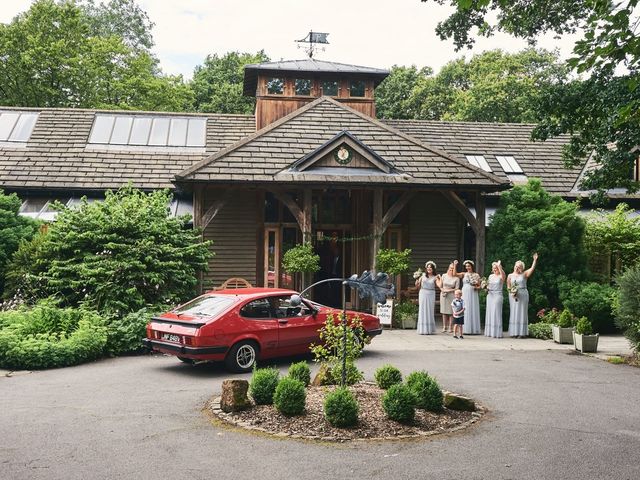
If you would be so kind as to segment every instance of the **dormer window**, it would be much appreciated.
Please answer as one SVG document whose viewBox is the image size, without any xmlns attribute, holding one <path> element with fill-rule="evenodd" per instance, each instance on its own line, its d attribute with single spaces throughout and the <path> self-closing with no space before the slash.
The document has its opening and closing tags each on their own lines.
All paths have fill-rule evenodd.
<svg viewBox="0 0 640 480">
<path fill-rule="evenodd" d="M 295 96 L 310 96 L 312 88 L 312 80 L 308 79 L 295 79 Z"/>
<path fill-rule="evenodd" d="M 273 77 L 267 79 L 267 93 L 271 95 L 280 95 L 284 94 L 284 90 L 285 82 L 283 78 Z"/>
<path fill-rule="evenodd" d="M 322 87 L 322 95 L 326 96 L 330 96 L 337 97 L 338 95 L 338 82 L 336 81 L 323 81 L 321 85 Z"/>
<path fill-rule="evenodd" d="M 522 169 L 518 163 L 513 156 L 500 156 L 496 155 L 497 160 L 503 169 L 505 173 L 510 174 L 522 174 L 524 173 Z"/>
<path fill-rule="evenodd" d="M 352 80 L 350 83 L 350 97 L 365 97 L 365 82 L 361 80 L 356 81 Z"/>
</svg>

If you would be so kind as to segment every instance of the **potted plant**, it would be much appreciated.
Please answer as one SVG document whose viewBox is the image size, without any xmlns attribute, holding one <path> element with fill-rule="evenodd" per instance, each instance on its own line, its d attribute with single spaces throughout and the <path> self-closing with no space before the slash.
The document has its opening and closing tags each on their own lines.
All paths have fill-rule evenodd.
<svg viewBox="0 0 640 480">
<path fill-rule="evenodd" d="M 380 249 L 376 256 L 376 267 L 379 272 L 387 273 L 391 278 L 391 282 L 396 286 L 396 290 L 400 291 L 400 284 L 398 276 L 409 271 L 410 265 L 411 249 L 406 249 L 402 251 L 398 251 L 393 249 Z"/>
<path fill-rule="evenodd" d="M 573 344 L 573 327 L 575 323 L 575 319 L 572 313 L 568 309 L 564 309 L 559 315 L 556 322 L 552 327 L 553 340 L 557 343 L 564 344 Z"/>
<path fill-rule="evenodd" d="M 578 321 L 574 332 L 573 333 L 575 349 L 584 353 L 589 352 L 595 353 L 597 350 L 599 334 L 593 334 L 592 322 L 585 317 L 581 317 Z"/>
<path fill-rule="evenodd" d="M 393 314 L 396 320 L 396 326 L 405 329 L 415 329 L 417 326 L 418 306 L 409 300 L 396 303 Z"/>
<path fill-rule="evenodd" d="M 320 258 L 318 254 L 316 254 L 311 243 L 306 243 L 297 245 L 286 252 L 283 257 L 282 265 L 285 272 L 294 274 L 298 273 L 302 273 L 302 284 L 300 290 L 304 289 L 306 283 L 305 278 L 306 274 L 313 273 L 320 269 Z"/>
</svg>

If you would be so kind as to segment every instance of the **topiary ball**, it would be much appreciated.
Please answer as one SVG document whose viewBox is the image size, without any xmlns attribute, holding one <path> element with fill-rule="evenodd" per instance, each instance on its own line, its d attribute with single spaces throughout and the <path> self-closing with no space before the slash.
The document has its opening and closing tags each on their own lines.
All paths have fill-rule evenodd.
<svg viewBox="0 0 640 480">
<path fill-rule="evenodd" d="M 414 397 L 415 405 L 418 408 L 424 409 L 435 412 L 442 411 L 444 398 L 441 390 L 436 380 L 423 371 L 413 372 L 407 377 L 406 382 L 408 388 Z"/>
<path fill-rule="evenodd" d="M 391 365 L 388 364 L 378 368 L 375 372 L 374 378 L 379 388 L 386 390 L 393 385 L 402 383 L 402 375 L 399 369 Z"/>
<path fill-rule="evenodd" d="M 288 373 L 288 377 L 296 379 L 302 382 L 306 386 L 310 385 L 311 377 L 310 369 L 306 361 L 300 361 L 302 362 L 293 363 L 289 368 Z"/>
<path fill-rule="evenodd" d="M 268 405 L 273 403 L 273 399 L 276 388 L 278 384 L 279 376 L 278 370 L 272 368 L 254 369 L 250 382 L 249 391 L 256 404 Z"/>
<path fill-rule="evenodd" d="M 397 384 L 391 386 L 384 395 L 382 399 L 382 406 L 388 418 L 403 423 L 408 423 L 412 422 L 415 416 L 414 397 L 413 395 L 407 386 L 402 384 Z"/>
<path fill-rule="evenodd" d="M 339 388 L 327 394 L 324 403 L 324 413 L 327 420 L 332 426 L 341 428 L 355 426 L 358 420 L 359 406 L 357 401 L 352 393 L 347 388 Z"/>
<path fill-rule="evenodd" d="M 353 385 L 363 380 L 365 375 L 357 368 L 356 364 L 352 361 L 346 361 L 346 376 L 345 380 L 347 385 Z M 336 362 L 331 365 L 330 370 L 330 374 L 332 383 L 336 385 L 340 385 L 342 380 L 342 362 Z"/>
<path fill-rule="evenodd" d="M 278 411 L 284 415 L 289 416 L 299 415 L 304 411 L 306 398 L 306 392 L 304 383 L 296 379 L 289 377 L 283 377 L 278 383 L 273 398 L 274 404 Z"/>
</svg>

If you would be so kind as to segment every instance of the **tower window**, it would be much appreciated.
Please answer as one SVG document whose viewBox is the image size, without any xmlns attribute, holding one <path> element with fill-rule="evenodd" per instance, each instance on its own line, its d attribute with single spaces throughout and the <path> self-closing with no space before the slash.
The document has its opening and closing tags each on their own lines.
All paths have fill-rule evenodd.
<svg viewBox="0 0 640 480">
<path fill-rule="evenodd" d="M 338 96 L 338 82 L 336 81 L 323 81 L 322 84 L 322 95 L 327 96 Z"/>
<path fill-rule="evenodd" d="M 350 97 L 365 97 L 365 82 L 360 80 L 361 81 L 351 81 L 350 86 Z"/>
<path fill-rule="evenodd" d="M 285 85 L 284 79 L 280 78 L 272 77 L 267 80 L 267 93 L 274 95 L 282 95 L 284 92 L 284 83 Z"/>
<path fill-rule="evenodd" d="M 295 95 L 300 96 L 311 96 L 312 81 L 309 79 L 295 79 Z"/>
</svg>

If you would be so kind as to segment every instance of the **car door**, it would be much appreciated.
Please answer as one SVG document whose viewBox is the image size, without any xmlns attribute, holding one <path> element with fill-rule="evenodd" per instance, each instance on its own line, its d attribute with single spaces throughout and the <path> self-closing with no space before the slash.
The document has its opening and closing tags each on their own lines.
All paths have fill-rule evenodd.
<svg viewBox="0 0 640 480">
<path fill-rule="evenodd" d="M 272 297 L 272 304 L 278 321 L 279 331 L 278 335 L 279 349 L 280 354 L 285 355 L 290 355 L 308 353 L 310 344 L 319 342 L 319 331 L 323 324 L 318 315 L 314 315 L 314 310 L 308 305 L 303 302 L 300 306 L 291 306 L 290 295 L 284 296 Z"/>
<path fill-rule="evenodd" d="M 240 308 L 239 314 L 242 321 L 242 325 L 240 334 L 244 335 L 249 334 L 253 335 L 258 338 L 261 346 L 260 358 L 266 358 L 274 355 L 278 352 L 279 334 L 279 326 L 278 321 L 274 316 L 271 302 L 269 298 L 260 298 L 248 302 Z"/>
</svg>

